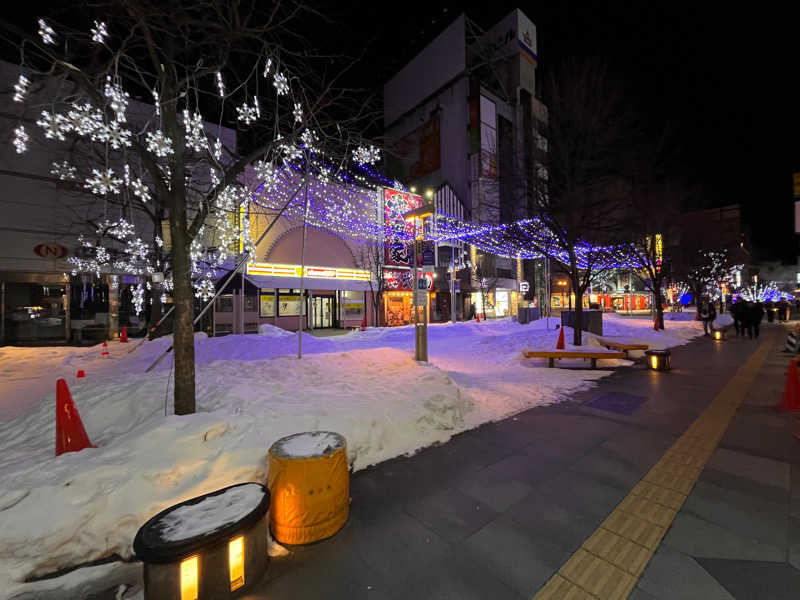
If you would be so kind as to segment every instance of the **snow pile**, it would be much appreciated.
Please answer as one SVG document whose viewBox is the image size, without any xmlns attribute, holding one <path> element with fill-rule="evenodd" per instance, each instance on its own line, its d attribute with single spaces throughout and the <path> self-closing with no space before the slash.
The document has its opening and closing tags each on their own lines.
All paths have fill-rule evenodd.
<svg viewBox="0 0 800 600">
<path fill-rule="evenodd" d="M 296 336 L 296 333 L 280 328 L 274 325 L 268 324 L 261 324 L 258 328 L 259 335 L 270 337 L 291 337 Z"/>
<path fill-rule="evenodd" d="M 221 493 L 208 496 L 199 502 L 181 506 L 162 516 L 158 521 L 160 528 L 160 539 L 166 542 L 177 542 L 213 532 L 240 520 L 257 508 L 264 498 L 266 490 L 258 485 L 250 484 L 233 487 Z"/>
<path fill-rule="evenodd" d="M 296 335 L 234 335 L 218 338 L 196 337 L 197 379 L 197 414 L 179 417 L 171 415 L 172 354 L 147 376 L 143 371 L 171 344 L 170 338 L 146 342 L 130 354 L 131 344 L 110 343 L 111 359 L 100 359 L 99 348 L 0 348 L 0 407 L 13 405 L 20 416 L 0 423 L 0 589 L 7 590 L 30 576 L 42 575 L 112 555 L 131 557 L 134 534 L 153 515 L 182 501 L 241 482 L 266 482 L 269 447 L 278 439 L 300 432 L 332 430 L 347 440 L 348 459 L 356 470 L 449 439 L 452 435 L 535 406 L 555 402 L 592 385 L 609 371 L 581 369 L 546 368 L 546 361 L 523 358 L 522 348 L 554 348 L 558 337 L 553 319 L 524 325 L 506 319 L 479 323 L 434 324 L 429 327 L 429 365 L 413 361 L 413 327 L 375 328 L 324 339 L 303 334 L 304 359 L 296 359 Z M 54 457 L 54 379 L 66 375 L 88 434 L 97 447 Z M 671 322 L 665 331 L 653 332 L 651 320 L 604 315 L 605 336 L 648 343 L 654 348 L 683 344 L 703 331 L 700 322 Z M 15 395 L 24 381 L 36 383 L 21 404 Z M 584 334 L 587 346 L 600 347 L 593 334 Z M 76 368 L 87 370 L 87 379 L 74 379 Z M 566 342 L 572 342 L 572 329 L 565 330 Z"/>
<path fill-rule="evenodd" d="M 329 432 L 307 432 L 290 436 L 275 443 L 270 451 L 276 456 L 298 458 L 304 458 L 320 456 L 333 452 L 343 447 L 343 439 L 337 434 Z"/>
</svg>

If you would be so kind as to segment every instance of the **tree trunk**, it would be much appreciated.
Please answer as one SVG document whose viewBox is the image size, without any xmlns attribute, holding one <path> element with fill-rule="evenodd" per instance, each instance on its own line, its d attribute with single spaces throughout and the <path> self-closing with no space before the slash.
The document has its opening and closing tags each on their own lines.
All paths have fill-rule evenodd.
<svg viewBox="0 0 800 600">
<path fill-rule="evenodd" d="M 190 241 L 187 234 L 185 205 L 181 202 L 173 202 L 170 211 L 170 225 L 172 240 L 173 293 L 175 313 L 173 332 L 174 374 L 174 412 L 178 415 L 195 413 L 195 375 L 193 309 L 194 296 L 191 276 Z"/>
<path fill-rule="evenodd" d="M 655 286 L 656 288 L 654 293 L 656 306 L 655 305 L 656 315 L 656 319 L 660 330 L 664 330 L 664 321 L 663 302 L 663 298 L 661 292 L 661 288 L 660 284 Z"/>
<path fill-rule="evenodd" d="M 579 277 L 574 277 L 570 276 L 571 281 L 572 291 L 575 296 L 575 301 L 573 309 L 573 345 L 578 346 L 582 346 L 583 314 L 583 308 L 582 304 L 583 290 L 581 290 L 577 281 Z"/>
</svg>

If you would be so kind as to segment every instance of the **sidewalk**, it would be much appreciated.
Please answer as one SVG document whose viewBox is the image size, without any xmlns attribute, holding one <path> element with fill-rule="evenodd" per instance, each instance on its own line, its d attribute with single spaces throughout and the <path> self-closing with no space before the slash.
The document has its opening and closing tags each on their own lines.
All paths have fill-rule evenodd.
<svg viewBox="0 0 800 600">
<path fill-rule="evenodd" d="M 248 598 L 362 598 L 509 599 L 533 597 L 574 554 L 716 396 L 758 347 L 755 341 L 731 339 L 720 343 L 704 338 L 673 350 L 673 370 L 669 373 L 655 373 L 639 365 L 619 370 L 596 387 L 558 405 L 533 409 L 515 417 L 461 434 L 448 443 L 353 475 L 351 517 L 345 528 L 330 540 L 295 550 L 287 557 L 273 559 L 267 577 Z M 749 391 L 741 408 L 666 535 L 630 597 L 642 600 L 692 598 L 781 598 L 800 587 L 800 491 L 800 461 L 800 444 L 790 436 L 787 417 L 770 411 L 782 389 L 787 358 L 771 350 L 759 374 L 760 384 Z M 768 325 L 761 336 L 777 349 L 783 343 L 784 329 Z"/>
</svg>

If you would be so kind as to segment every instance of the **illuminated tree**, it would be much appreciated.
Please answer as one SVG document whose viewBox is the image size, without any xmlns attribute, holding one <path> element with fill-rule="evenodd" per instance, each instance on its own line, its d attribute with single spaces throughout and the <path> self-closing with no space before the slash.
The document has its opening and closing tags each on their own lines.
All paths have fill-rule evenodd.
<svg viewBox="0 0 800 600">
<path fill-rule="evenodd" d="M 332 57 L 325 57 L 325 70 L 313 68 L 316 57 L 291 27 L 316 14 L 303 4 L 202 0 L 194 3 L 148 0 L 101 0 L 84 11 L 73 7 L 58 21 L 54 15 L 38 19 L 36 35 L 9 29 L 18 39 L 21 72 L 12 98 L 22 106 L 12 142 L 20 154 L 41 138 L 64 156 L 52 164 L 55 177 L 79 183 L 102 204 L 109 215 L 83 243 L 87 254 L 74 262 L 75 271 L 155 273 L 164 271 L 174 299 L 175 414 L 187 414 L 195 411 L 195 385 L 193 315 L 195 296 L 205 300 L 214 294 L 216 272 L 253 249 L 248 217 L 258 210 L 260 196 L 268 196 L 278 183 L 294 185 L 293 196 L 298 194 L 310 177 L 324 181 L 340 178 L 346 162 L 371 163 L 379 157 L 376 148 L 356 146 L 349 130 L 364 114 L 367 106 L 350 91 L 337 87 L 338 68 L 331 76 Z M 169 224 L 160 236 L 135 230 L 139 216 Z M 168 234 L 170 246 L 165 265 L 156 249 Z M 227 135 L 223 124 L 237 128 L 236 145 Z M 85 17 L 85 27 L 66 26 Z M 111 243 L 122 247 L 121 253 L 109 251 Z M 28 120 L 33 120 L 41 134 L 37 135 Z"/>
</svg>

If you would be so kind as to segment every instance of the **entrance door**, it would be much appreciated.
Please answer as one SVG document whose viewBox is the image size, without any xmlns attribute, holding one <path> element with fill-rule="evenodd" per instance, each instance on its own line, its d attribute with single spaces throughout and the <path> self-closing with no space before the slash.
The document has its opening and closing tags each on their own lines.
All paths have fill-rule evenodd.
<svg viewBox="0 0 800 600">
<path fill-rule="evenodd" d="M 67 303 L 66 286 L 62 284 L 51 285 L 47 284 L 5 282 L 3 297 L 3 314 L 4 320 L 2 329 L 5 338 L 1 342 L 7 344 L 30 344 L 62 342 L 66 341 L 66 309 Z"/>
<path fill-rule="evenodd" d="M 334 327 L 334 298 L 330 296 L 313 296 L 313 324 L 314 328 L 329 328 Z"/>
</svg>

